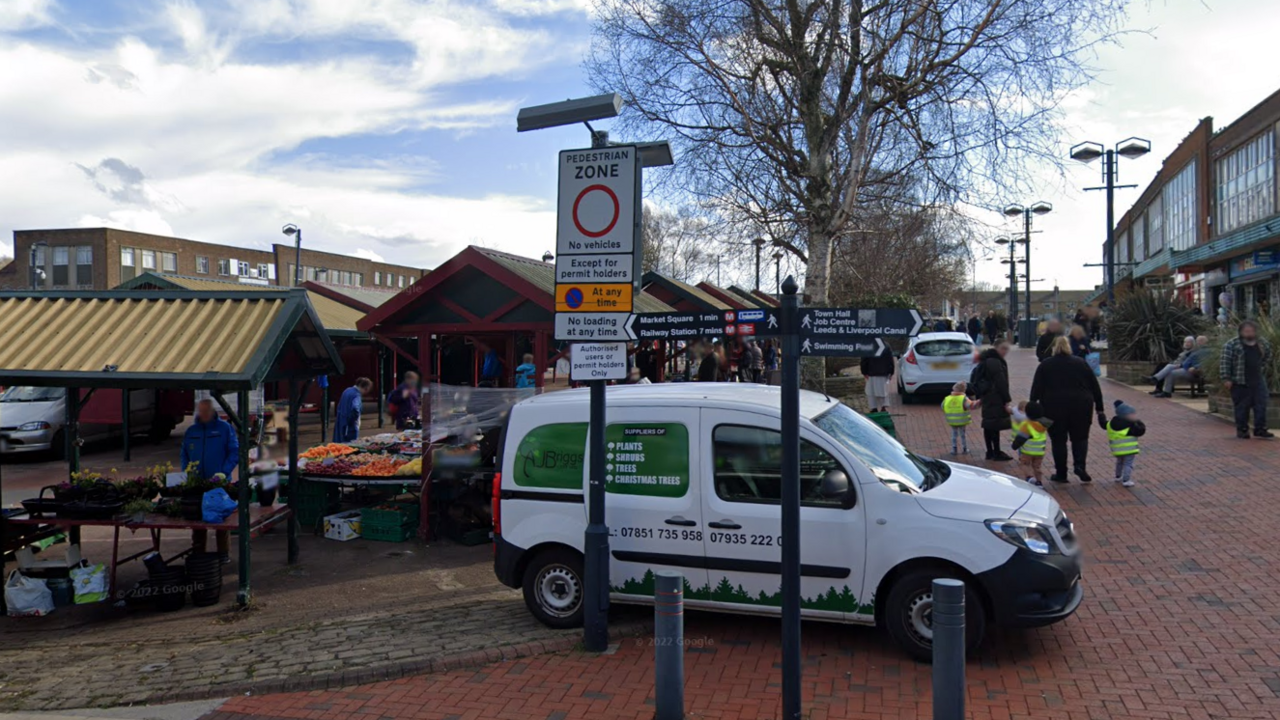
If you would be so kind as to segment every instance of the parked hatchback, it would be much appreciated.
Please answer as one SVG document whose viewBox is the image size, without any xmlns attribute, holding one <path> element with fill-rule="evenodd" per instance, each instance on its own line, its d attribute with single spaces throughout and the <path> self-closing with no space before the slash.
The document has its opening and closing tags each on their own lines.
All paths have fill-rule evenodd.
<svg viewBox="0 0 1280 720">
<path fill-rule="evenodd" d="M 905 402 L 910 402 L 917 396 L 939 396 L 949 393 L 956 382 L 967 381 L 974 366 L 977 348 L 969 336 L 959 332 L 933 332 L 921 334 L 911 339 L 908 349 L 899 359 L 898 392 Z"/>
</svg>

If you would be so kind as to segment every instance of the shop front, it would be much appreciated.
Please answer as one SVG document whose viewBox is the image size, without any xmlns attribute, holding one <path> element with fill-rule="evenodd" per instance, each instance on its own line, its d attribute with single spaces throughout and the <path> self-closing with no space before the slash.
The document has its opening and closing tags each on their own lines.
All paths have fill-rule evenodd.
<svg viewBox="0 0 1280 720">
<path fill-rule="evenodd" d="M 1280 301 L 1280 246 L 1273 246 L 1232 259 L 1228 266 L 1230 282 L 1228 287 L 1234 298 L 1234 311 L 1242 317 L 1252 317 L 1271 316 L 1272 310 Z"/>
</svg>

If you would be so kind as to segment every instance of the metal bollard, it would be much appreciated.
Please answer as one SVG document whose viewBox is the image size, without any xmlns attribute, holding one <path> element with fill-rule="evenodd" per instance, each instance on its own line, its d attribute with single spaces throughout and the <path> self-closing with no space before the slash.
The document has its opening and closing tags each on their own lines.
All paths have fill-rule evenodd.
<svg viewBox="0 0 1280 720">
<path fill-rule="evenodd" d="M 656 708 L 655 720 L 682 720 L 684 716 L 683 709 L 683 576 L 677 572 L 664 570 L 655 573 L 655 697 Z"/>
<path fill-rule="evenodd" d="M 932 642 L 933 664 L 932 668 L 933 720 L 963 720 L 965 713 L 965 592 L 964 582 L 953 579 L 935 579 L 932 584 L 933 603 L 932 614 Z"/>
</svg>

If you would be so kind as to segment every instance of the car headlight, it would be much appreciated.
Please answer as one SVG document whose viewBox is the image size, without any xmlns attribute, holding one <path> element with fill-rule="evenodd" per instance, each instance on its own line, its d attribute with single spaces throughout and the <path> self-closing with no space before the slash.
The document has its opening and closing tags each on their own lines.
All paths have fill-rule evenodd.
<svg viewBox="0 0 1280 720">
<path fill-rule="evenodd" d="M 1006 519 L 985 520 L 985 526 L 994 534 L 1001 539 L 1011 544 L 1041 555 L 1056 554 L 1058 550 L 1051 531 L 1048 527 L 1042 524 L 1022 520 Z"/>
<path fill-rule="evenodd" d="M 34 421 L 25 423 L 19 426 L 17 430 L 24 431 L 32 431 L 47 430 L 51 428 L 50 423 L 42 421 Z"/>
</svg>

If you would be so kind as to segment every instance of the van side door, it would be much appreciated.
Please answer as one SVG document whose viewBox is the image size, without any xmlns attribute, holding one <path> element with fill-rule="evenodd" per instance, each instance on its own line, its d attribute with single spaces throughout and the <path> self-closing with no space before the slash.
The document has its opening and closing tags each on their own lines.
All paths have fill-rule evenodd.
<svg viewBox="0 0 1280 720">
<path fill-rule="evenodd" d="M 703 515 L 706 521 L 707 562 L 712 602 L 737 610 L 778 613 L 781 605 L 781 422 L 776 418 L 748 412 L 709 408 L 702 410 Z M 865 566 L 865 525 L 854 469 L 846 466 L 827 438 L 801 426 L 801 578 L 802 610 L 807 616 L 841 620 L 854 619 L 871 599 L 856 596 L 862 589 Z M 835 471 L 844 472 L 849 480 L 847 493 L 840 497 L 826 498 L 821 493 L 823 475 Z"/>
<path fill-rule="evenodd" d="M 609 409 L 606 430 L 606 521 L 609 528 L 611 593 L 621 599 L 653 601 L 654 570 L 673 570 L 685 575 L 687 600 L 707 595 L 702 507 L 695 473 L 700 456 L 699 433 L 699 411 L 695 408 L 622 406 Z"/>
</svg>

